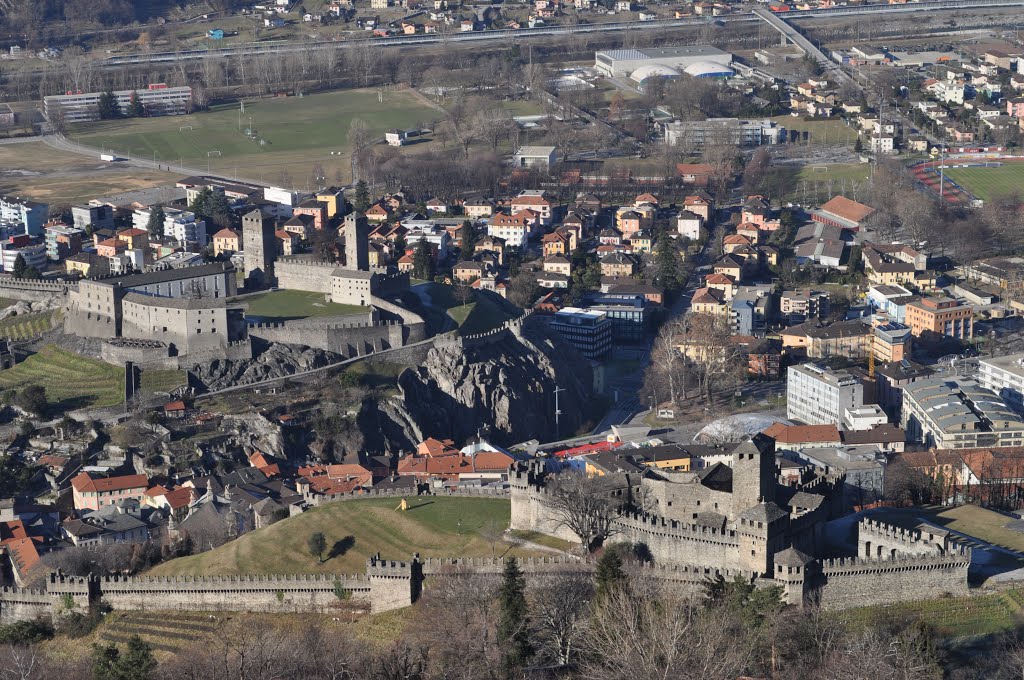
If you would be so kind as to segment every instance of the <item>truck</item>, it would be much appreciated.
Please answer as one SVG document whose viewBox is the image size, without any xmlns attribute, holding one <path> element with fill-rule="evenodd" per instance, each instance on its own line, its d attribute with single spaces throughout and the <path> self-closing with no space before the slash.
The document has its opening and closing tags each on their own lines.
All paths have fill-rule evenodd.
<svg viewBox="0 0 1024 680">
<path fill-rule="evenodd" d="M 102 161 L 109 162 L 113 162 L 117 160 L 116 156 L 112 154 L 100 154 L 100 160 Z"/>
</svg>

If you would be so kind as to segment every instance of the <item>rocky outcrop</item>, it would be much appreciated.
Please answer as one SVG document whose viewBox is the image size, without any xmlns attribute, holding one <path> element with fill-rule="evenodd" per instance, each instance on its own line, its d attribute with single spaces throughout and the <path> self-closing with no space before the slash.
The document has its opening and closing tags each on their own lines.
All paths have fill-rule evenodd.
<svg viewBox="0 0 1024 680">
<path fill-rule="evenodd" d="M 398 378 L 398 395 L 365 406 L 359 418 L 370 447 L 388 451 L 409 451 L 420 441 L 431 436 L 464 442 L 479 434 L 498 444 L 505 445 L 533 438 L 548 440 L 572 435 L 585 423 L 592 389 L 592 373 L 589 364 L 570 346 L 549 331 L 543 320 L 531 318 L 518 333 L 507 331 L 481 342 L 469 342 L 464 346 L 443 344 L 431 349 L 422 365 L 404 370 Z M 555 423 L 555 387 L 565 390 L 559 393 L 560 425 L 557 433 Z"/>
<path fill-rule="evenodd" d="M 300 372 L 318 368 L 340 361 L 343 357 L 332 353 L 313 348 L 275 343 L 259 348 L 254 340 L 255 358 L 242 360 L 215 360 L 192 367 L 189 372 L 210 391 L 214 391 L 237 385 L 250 384 L 270 379 L 286 377 Z"/>
<path fill-rule="evenodd" d="M 63 297 L 54 295 L 43 301 L 30 302 L 26 301 L 18 301 L 14 304 L 0 309 L 0 321 L 13 316 L 21 316 L 40 313 L 60 308 L 63 306 Z"/>
</svg>

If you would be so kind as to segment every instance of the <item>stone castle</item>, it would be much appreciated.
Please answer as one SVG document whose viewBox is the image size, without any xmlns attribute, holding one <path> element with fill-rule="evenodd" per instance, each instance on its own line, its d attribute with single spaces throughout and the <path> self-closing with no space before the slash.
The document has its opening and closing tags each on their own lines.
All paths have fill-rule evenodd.
<svg viewBox="0 0 1024 680">
<path fill-rule="evenodd" d="M 675 569 L 676 580 L 698 586 L 708 576 L 741 577 L 759 585 L 781 585 L 787 602 L 796 605 L 819 604 L 825 609 L 966 594 L 970 551 L 955 543 L 946 532 L 933 528 L 906 530 L 865 519 L 857 525 L 858 555 L 829 560 L 824 533 L 826 523 L 841 516 L 843 476 L 806 466 L 795 480 L 780 481 L 772 441 L 760 436 L 736 445 L 729 464 L 719 463 L 698 472 L 649 472 L 638 480 L 625 479 L 609 490 L 612 502 L 620 506 L 607 544 L 627 543 L 646 547 L 655 565 Z M 578 543 L 579 539 L 566 528 L 551 502 L 555 482 L 541 461 L 515 465 L 510 476 L 513 529 L 541 532 Z"/>
</svg>

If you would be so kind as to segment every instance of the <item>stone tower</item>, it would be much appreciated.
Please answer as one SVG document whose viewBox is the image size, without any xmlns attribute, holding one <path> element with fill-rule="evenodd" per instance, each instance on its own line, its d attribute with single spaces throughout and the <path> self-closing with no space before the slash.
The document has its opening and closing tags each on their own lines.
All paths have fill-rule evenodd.
<svg viewBox="0 0 1024 680">
<path fill-rule="evenodd" d="M 732 466 L 733 472 L 732 494 L 734 511 L 739 511 L 759 503 L 774 501 L 777 482 L 777 476 L 774 448 L 771 440 L 758 434 L 752 439 L 742 442 L 734 449 Z"/>
<path fill-rule="evenodd" d="M 275 251 L 273 222 L 265 216 L 260 209 L 255 209 L 242 217 L 244 259 L 246 287 L 252 289 L 265 287 L 271 285 L 274 277 L 273 266 Z"/>
<path fill-rule="evenodd" d="M 367 218 L 362 213 L 354 211 L 344 217 L 345 269 L 365 271 L 369 271 L 368 242 L 368 225 Z"/>
</svg>

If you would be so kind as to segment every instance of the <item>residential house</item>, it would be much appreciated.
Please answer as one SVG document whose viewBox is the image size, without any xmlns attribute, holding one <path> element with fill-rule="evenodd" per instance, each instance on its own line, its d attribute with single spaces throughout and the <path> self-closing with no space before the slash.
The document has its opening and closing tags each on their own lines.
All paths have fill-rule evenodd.
<svg viewBox="0 0 1024 680">
<path fill-rule="evenodd" d="M 74 507 L 79 512 L 87 510 L 98 510 L 102 507 L 113 505 L 121 501 L 130 500 L 141 501 L 148 486 L 148 478 L 144 475 L 128 475 L 109 477 L 95 477 L 87 472 L 82 472 L 71 480 Z"/>
<path fill-rule="evenodd" d="M 631 276 L 635 273 L 636 267 L 636 261 L 630 256 L 623 253 L 613 253 L 603 258 L 600 262 L 601 272 L 602 276 Z"/>
<path fill-rule="evenodd" d="M 213 243 L 213 252 L 215 257 L 225 254 L 229 255 L 241 250 L 241 235 L 238 231 L 228 228 L 224 228 L 214 234 L 212 239 Z"/>
</svg>

